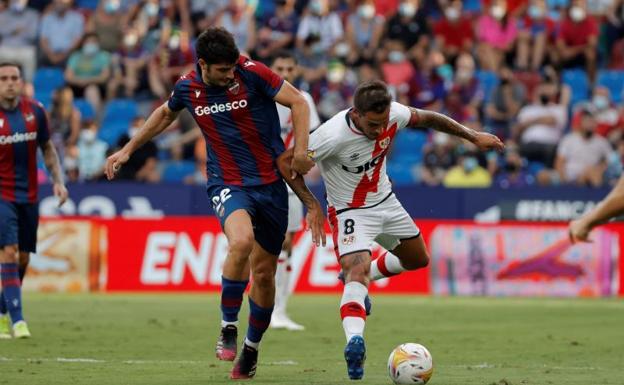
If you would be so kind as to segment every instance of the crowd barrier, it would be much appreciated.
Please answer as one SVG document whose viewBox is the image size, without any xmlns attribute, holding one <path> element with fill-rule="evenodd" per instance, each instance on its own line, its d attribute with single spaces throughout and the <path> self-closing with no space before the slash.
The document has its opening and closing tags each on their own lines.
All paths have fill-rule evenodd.
<svg viewBox="0 0 624 385">
<path fill-rule="evenodd" d="M 600 297 L 624 295 L 624 259 L 620 255 L 624 238 L 624 224 L 612 223 L 594 230 L 592 243 L 572 245 L 568 239 L 565 223 L 503 221 L 496 224 L 477 223 L 473 221 L 433 220 L 416 220 L 430 249 L 431 262 L 428 268 L 371 283 L 371 292 L 384 293 L 453 295 Z M 31 258 L 31 267 L 25 284 L 26 290 L 55 291 L 155 292 L 214 292 L 219 289 L 222 265 L 227 252 L 227 242 L 216 217 L 196 217 L 185 216 L 155 219 L 101 218 L 42 218 L 38 238 L 38 253 Z M 313 247 L 309 233 L 303 232 L 296 237 L 292 259 L 292 287 L 296 293 L 336 293 L 342 291 L 342 284 L 336 279 L 339 269 L 328 228 L 327 247 Z M 378 247 L 373 250 L 373 258 L 383 251 Z"/>
</svg>

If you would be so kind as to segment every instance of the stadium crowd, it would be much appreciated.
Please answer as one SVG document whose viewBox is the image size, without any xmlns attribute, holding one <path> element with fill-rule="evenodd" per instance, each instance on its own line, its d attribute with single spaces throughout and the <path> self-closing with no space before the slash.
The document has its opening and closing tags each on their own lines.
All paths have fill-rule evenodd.
<svg viewBox="0 0 624 385">
<path fill-rule="evenodd" d="M 455 187 L 562 185 L 600 186 L 611 184 L 621 175 L 624 148 L 624 0 L 267 0 L 0 0 L 0 59 L 21 63 L 29 95 L 43 102 L 49 112 L 51 131 L 70 181 L 90 181 L 102 178 L 105 156 L 129 140 L 152 109 L 166 100 L 178 76 L 194 68 L 193 40 L 206 26 L 221 25 L 233 33 L 240 48 L 247 55 L 270 65 L 273 54 L 282 49 L 294 50 L 301 68 L 296 86 L 311 93 L 323 120 L 350 106 L 352 93 L 359 82 L 379 77 L 389 84 L 396 100 L 413 106 L 442 112 L 468 126 L 497 134 L 507 145 L 506 153 L 481 155 L 468 145 L 441 133 L 420 129 L 401 131 L 387 165 L 394 183 Z M 154 182 L 204 183 L 205 149 L 190 115 L 186 114 L 156 143 L 147 143 L 123 169 L 120 179 Z M 310 183 L 317 183 L 319 177 L 309 176 Z"/>
</svg>

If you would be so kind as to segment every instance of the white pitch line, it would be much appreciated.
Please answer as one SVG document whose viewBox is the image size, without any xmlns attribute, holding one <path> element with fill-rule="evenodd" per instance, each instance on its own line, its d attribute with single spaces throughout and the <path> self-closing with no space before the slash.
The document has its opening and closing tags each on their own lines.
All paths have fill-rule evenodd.
<svg viewBox="0 0 624 385">
<path fill-rule="evenodd" d="M 208 361 L 178 360 L 123 360 L 119 361 L 113 360 L 105 360 L 90 358 L 68 358 L 64 357 L 50 358 L 21 358 L 17 359 L 0 356 L 0 362 L 16 362 L 20 361 L 33 362 L 45 362 L 68 363 L 104 364 L 117 363 L 132 365 L 168 364 L 175 365 L 181 364 L 200 365 L 205 365 L 209 363 Z M 261 364 L 261 365 L 282 366 L 287 366 L 298 365 L 298 363 L 291 360 L 285 361 L 278 361 Z"/>
</svg>

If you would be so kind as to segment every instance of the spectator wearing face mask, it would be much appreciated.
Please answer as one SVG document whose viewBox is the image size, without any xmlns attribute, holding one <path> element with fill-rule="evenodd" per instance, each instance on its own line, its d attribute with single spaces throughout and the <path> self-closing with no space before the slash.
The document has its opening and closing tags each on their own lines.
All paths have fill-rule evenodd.
<svg viewBox="0 0 624 385">
<path fill-rule="evenodd" d="M 195 55 L 193 47 L 190 43 L 188 34 L 183 31 L 176 31 L 174 30 L 164 44 L 161 44 L 161 49 L 157 50 L 149 62 L 148 67 L 148 77 L 150 88 L 153 94 L 162 99 L 166 97 L 179 77 L 183 74 L 189 72 L 195 67 Z"/>
<path fill-rule="evenodd" d="M 400 40 L 389 40 L 385 44 L 387 55 L 381 64 L 381 69 L 384 80 L 389 86 L 394 87 L 397 91 L 405 93 L 409 83 L 413 77 L 415 72 L 413 65 L 407 58 L 403 44 Z"/>
<path fill-rule="evenodd" d="M 347 55 L 347 63 L 354 65 L 359 64 L 362 60 L 369 61 L 374 58 L 383 34 L 384 26 L 384 17 L 376 14 L 375 4 L 373 0 L 360 0 L 355 12 L 348 17 L 346 31 L 346 39 L 351 52 Z"/>
<path fill-rule="evenodd" d="M 45 14 L 41 20 L 40 40 L 39 43 L 42 56 L 41 60 L 43 65 L 56 66 L 64 66 L 70 54 L 79 47 L 82 41 L 85 28 L 84 18 L 81 14 L 71 9 L 72 0 L 55 0 L 50 11 Z"/>
<path fill-rule="evenodd" d="M 585 68 L 591 81 L 595 80 L 597 53 L 597 47 L 599 30 L 597 21 L 591 16 L 587 14 L 586 2 L 583 0 L 572 0 L 566 16 L 560 22 L 558 27 L 559 33 L 557 39 L 557 49 L 560 60 L 560 63 L 563 68 Z"/>
<path fill-rule="evenodd" d="M 555 22 L 549 17 L 547 5 L 545 0 L 531 0 L 530 4 L 524 16 L 520 18 L 520 29 L 518 41 L 518 50 L 516 65 L 520 70 L 529 70 L 536 71 L 541 68 L 549 46 L 554 40 L 556 28 Z"/>
<path fill-rule="evenodd" d="M 121 0 L 105 0 L 99 2 L 97 9 L 87 24 L 87 30 L 96 34 L 101 48 L 108 52 L 116 52 L 120 47 L 123 40 L 123 32 L 127 23 L 127 19 L 126 14 L 122 12 L 121 4 Z"/>
<path fill-rule="evenodd" d="M 92 121 L 89 125 L 82 129 L 77 145 L 78 149 L 78 167 L 81 180 L 92 181 L 100 179 L 104 173 L 104 168 L 108 146 L 105 142 L 97 138 L 97 125 Z"/>
<path fill-rule="evenodd" d="M 475 62 L 472 56 L 468 53 L 461 53 L 455 62 L 456 66 L 454 74 L 453 89 L 459 94 L 461 102 L 468 111 L 471 116 L 476 118 L 479 113 L 479 109 L 484 97 L 483 93 L 480 88 L 480 84 L 478 79 L 475 75 Z"/>
<path fill-rule="evenodd" d="M 102 103 L 102 99 L 103 95 L 106 91 L 106 85 L 111 75 L 111 54 L 100 49 L 98 38 L 94 33 L 86 34 L 80 49 L 72 54 L 69 59 L 65 72 L 65 79 L 68 85 L 70 85 L 76 98 L 85 98 L 89 101 L 96 111 L 100 111 Z"/>
<path fill-rule="evenodd" d="M 562 183 L 567 183 L 580 185 L 597 187 L 602 185 L 604 174 L 607 168 L 607 162 L 611 155 L 612 149 L 609 143 L 604 137 L 595 134 L 596 125 L 596 121 L 594 117 L 594 111 L 590 108 L 584 108 L 581 113 L 580 129 L 567 134 L 562 140 L 558 148 L 557 157 L 555 168 Z"/>
<path fill-rule="evenodd" d="M 116 180 L 131 180 L 149 183 L 157 183 L 160 179 L 160 175 L 157 166 L 157 161 L 158 149 L 155 143 L 151 140 L 149 140 L 133 153 L 130 158 L 119 171 L 116 175 Z M 121 148 L 130 141 L 131 138 L 142 128 L 145 122 L 145 118 L 138 116 L 133 119 L 127 134 L 123 135 L 119 140 L 116 147 Z"/>
<path fill-rule="evenodd" d="M 572 128 L 576 130 L 580 129 L 583 108 L 589 108 L 594 111 L 594 117 L 596 121 L 595 133 L 609 139 L 613 144 L 618 143 L 623 136 L 624 130 L 624 116 L 620 110 L 612 102 L 610 92 L 608 88 L 600 86 L 594 88 L 591 100 L 585 103 L 573 114 L 572 123 Z"/>
<path fill-rule="evenodd" d="M 489 131 L 503 138 L 509 138 L 512 125 L 514 124 L 519 110 L 524 105 L 526 96 L 526 90 L 524 86 L 516 80 L 513 73 L 509 67 L 502 67 L 499 72 L 500 83 L 492 90 L 492 94 L 485 108 L 486 125 Z"/>
<path fill-rule="evenodd" d="M 453 148 L 456 143 L 453 137 L 441 132 L 433 131 L 431 142 L 426 145 L 423 151 L 423 162 L 420 168 L 420 179 L 425 185 L 432 186 L 437 186 L 441 185 L 447 172 L 456 162 L 456 156 Z"/>
<path fill-rule="evenodd" d="M 11 0 L 8 7 L 0 12 L 0 60 L 14 62 L 21 65 L 23 72 L 23 76 L 26 81 L 32 81 L 37 61 L 37 44 L 36 40 L 38 31 L 39 21 L 39 13 L 33 9 L 27 7 L 28 0 Z"/>
<path fill-rule="evenodd" d="M 476 153 L 468 151 L 458 157 L 456 165 L 449 170 L 445 176 L 443 182 L 444 187 L 451 188 L 483 188 L 490 187 L 492 183 L 492 179 L 490 173 L 480 165 Z"/>
<path fill-rule="evenodd" d="M 423 60 L 426 55 L 427 48 L 429 45 L 430 30 L 426 15 L 423 11 L 419 9 L 420 0 L 404 0 L 400 2 L 397 13 L 389 20 L 386 26 L 385 39 L 400 40 L 406 48 L 409 57 L 417 62 Z"/>
<path fill-rule="evenodd" d="M 138 31 L 134 28 L 130 28 L 125 31 L 121 47 L 113 56 L 113 77 L 108 84 L 109 90 L 109 94 L 115 97 L 118 93 L 120 86 L 124 91 L 124 96 L 131 99 L 142 84 L 147 84 L 146 68 L 150 56 L 143 46 L 143 42 L 140 37 Z"/>
<path fill-rule="evenodd" d="M 514 51 L 518 34 L 518 30 L 517 26 L 518 22 L 516 17 L 508 13 L 506 0 L 493 0 L 488 10 L 478 20 L 476 28 L 478 44 L 477 51 L 480 67 L 485 70 L 497 71 L 503 63 L 507 63 L 513 56 Z"/>
<path fill-rule="evenodd" d="M 452 0 L 444 9 L 444 17 L 440 18 L 434 25 L 434 33 L 437 46 L 441 49 L 448 61 L 453 62 L 461 52 L 472 52 L 475 39 L 471 21 L 468 15 L 462 15 L 462 0 Z"/>
<path fill-rule="evenodd" d="M 419 68 L 416 69 L 415 74 L 410 81 L 407 93 L 409 100 L 409 105 L 419 108 L 424 108 L 436 111 L 442 111 L 443 103 L 447 93 L 447 71 L 449 67 L 445 62 L 444 57 L 440 51 L 433 49 L 427 54 L 426 60 L 423 61 Z M 450 74 L 452 78 L 452 68 L 450 68 Z"/>
<path fill-rule="evenodd" d="M 552 167 L 554 161 L 557 145 L 560 141 L 567 123 L 567 107 L 556 103 L 556 97 L 549 89 L 543 88 L 538 88 L 532 103 L 521 108 L 518 114 L 517 123 L 513 129 L 513 139 L 520 144 L 520 151 L 522 155 L 530 161 L 539 162 L 543 164 L 547 167 Z"/>
</svg>

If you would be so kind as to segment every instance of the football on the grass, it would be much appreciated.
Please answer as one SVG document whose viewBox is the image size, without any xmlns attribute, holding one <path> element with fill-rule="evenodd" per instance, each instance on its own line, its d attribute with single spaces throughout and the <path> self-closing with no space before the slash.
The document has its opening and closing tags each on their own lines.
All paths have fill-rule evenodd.
<svg viewBox="0 0 624 385">
<path fill-rule="evenodd" d="M 396 347 L 391 353 L 388 360 L 388 366 L 389 376 L 395 384 L 426 384 L 432 376 L 433 370 L 433 363 L 431 354 L 423 345 L 415 343 L 405 343 Z"/>
</svg>

